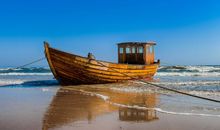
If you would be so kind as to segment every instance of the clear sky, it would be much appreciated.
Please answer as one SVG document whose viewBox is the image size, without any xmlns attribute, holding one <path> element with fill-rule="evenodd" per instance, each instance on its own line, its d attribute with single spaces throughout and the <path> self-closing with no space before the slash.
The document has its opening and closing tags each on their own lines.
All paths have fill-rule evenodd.
<svg viewBox="0 0 220 130">
<path fill-rule="evenodd" d="M 43 41 L 46 40 L 54 47 L 67 51 L 81 55 L 86 56 L 88 52 L 92 52 L 98 59 L 117 62 L 117 47 L 115 43 L 129 41 L 153 41 L 157 42 L 156 51 L 156 57 L 167 63 L 181 65 L 193 65 L 220 64 L 220 0 L 107 0 L 34 0 L 6 0 L 0 2 L 0 67 L 15 66 L 21 65 L 44 56 L 43 49 Z M 47 62 L 41 62 L 37 66 L 47 66 Z"/>
</svg>

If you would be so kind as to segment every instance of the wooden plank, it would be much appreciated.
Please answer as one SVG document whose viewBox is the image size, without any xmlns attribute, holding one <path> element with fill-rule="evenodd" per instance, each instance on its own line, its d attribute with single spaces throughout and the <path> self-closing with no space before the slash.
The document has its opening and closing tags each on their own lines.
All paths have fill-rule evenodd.
<svg viewBox="0 0 220 130">
<path fill-rule="evenodd" d="M 117 72 L 111 72 L 103 70 L 96 69 L 92 68 L 89 67 L 91 66 L 85 66 L 78 64 L 72 64 L 66 63 L 61 60 L 56 59 L 56 63 L 60 63 L 58 64 L 63 65 L 69 66 L 66 69 L 73 67 L 77 68 L 76 72 L 78 70 L 83 70 L 87 71 L 84 73 L 90 73 L 90 72 L 98 75 L 101 74 L 105 76 L 105 75 L 111 77 L 111 76 L 126 77 L 126 76 Z M 141 73 L 142 72 L 138 73 L 126 73 L 127 75 L 135 77 L 136 75 L 136 77 L 140 77 L 148 75 L 152 75 L 154 74 L 156 70 L 154 68 L 153 70 L 149 70 L 145 72 Z"/>
</svg>

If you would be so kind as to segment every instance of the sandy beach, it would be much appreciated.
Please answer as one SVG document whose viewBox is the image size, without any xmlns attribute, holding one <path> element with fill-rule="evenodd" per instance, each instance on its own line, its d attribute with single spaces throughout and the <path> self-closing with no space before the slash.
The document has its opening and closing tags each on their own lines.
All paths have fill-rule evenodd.
<svg viewBox="0 0 220 130">
<path fill-rule="evenodd" d="M 219 122 L 220 116 L 220 105 L 213 104 L 205 105 L 205 102 L 201 102 L 196 99 L 183 97 L 179 95 L 164 92 L 164 94 L 158 93 L 160 92 L 155 93 L 155 89 L 149 87 L 142 92 L 138 91 L 134 92 L 128 90 L 136 89 L 137 91 L 143 85 L 131 83 L 133 84 L 118 84 L 96 85 L 87 85 L 63 87 L 58 86 L 26 87 L 1 87 L 0 96 L 0 129 L 9 130 L 28 130 L 32 129 L 39 130 L 41 129 L 46 130 L 67 130 L 71 129 L 80 130 L 88 130 L 86 129 L 95 130 L 131 130 L 135 129 L 140 130 L 144 129 L 159 130 L 216 130 L 220 128 Z M 185 99 L 183 103 L 181 99 Z"/>
</svg>

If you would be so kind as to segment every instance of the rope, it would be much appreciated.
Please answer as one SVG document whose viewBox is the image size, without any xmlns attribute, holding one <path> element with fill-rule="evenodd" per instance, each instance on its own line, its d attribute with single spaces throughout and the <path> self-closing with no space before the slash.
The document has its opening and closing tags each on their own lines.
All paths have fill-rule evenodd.
<svg viewBox="0 0 220 130">
<path fill-rule="evenodd" d="M 148 84 L 162 89 L 170 91 L 184 95 L 190 96 L 193 97 L 200 99 L 201 99 L 214 102 L 219 103 L 220 103 L 220 101 L 218 100 L 213 99 L 200 96 L 195 95 L 185 92 L 180 91 L 175 89 L 173 89 L 159 85 L 152 83 L 142 80 L 138 79 L 128 75 L 125 73 L 120 72 L 114 69 L 107 66 L 100 62 L 96 60 L 94 60 L 102 66 L 110 69 L 125 76 L 129 77 L 134 80 L 140 81 L 140 82 Z"/>
<path fill-rule="evenodd" d="M 45 57 L 41 57 L 43 58 L 38 59 L 26 64 L 16 67 L 15 69 L 22 68 L 27 66 L 41 61 L 45 59 Z"/>
</svg>

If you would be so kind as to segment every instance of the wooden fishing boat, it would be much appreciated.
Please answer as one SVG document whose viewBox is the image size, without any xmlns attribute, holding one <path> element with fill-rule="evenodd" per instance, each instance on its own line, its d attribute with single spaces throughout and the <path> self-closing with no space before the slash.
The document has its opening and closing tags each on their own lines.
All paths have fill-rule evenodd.
<svg viewBox="0 0 220 130">
<path fill-rule="evenodd" d="M 134 42 L 118 43 L 118 63 L 114 63 L 103 61 L 97 60 L 89 52 L 88 57 L 84 57 L 58 50 L 58 49 L 51 48 L 47 42 L 44 43 L 46 57 L 51 70 L 54 76 L 59 82 L 62 85 L 88 84 L 96 84 L 109 83 L 120 82 L 128 80 L 137 79 L 143 79 L 152 78 L 156 72 L 159 65 L 159 59 L 156 63 L 154 60 L 154 47 L 155 43 L 151 42 L 144 42 L 146 43 L 138 42 Z"/>
</svg>

